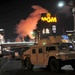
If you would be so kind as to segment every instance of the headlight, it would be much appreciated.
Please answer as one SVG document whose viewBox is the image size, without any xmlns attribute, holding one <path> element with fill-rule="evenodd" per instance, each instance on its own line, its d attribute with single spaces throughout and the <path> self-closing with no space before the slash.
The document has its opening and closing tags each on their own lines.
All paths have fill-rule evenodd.
<svg viewBox="0 0 75 75">
<path fill-rule="evenodd" d="M 56 54 L 57 57 L 60 57 L 60 54 Z"/>
</svg>

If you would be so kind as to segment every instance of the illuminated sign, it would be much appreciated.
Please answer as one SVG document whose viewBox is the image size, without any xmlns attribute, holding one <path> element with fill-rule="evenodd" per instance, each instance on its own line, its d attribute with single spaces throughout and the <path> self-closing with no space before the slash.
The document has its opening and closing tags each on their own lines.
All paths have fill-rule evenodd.
<svg viewBox="0 0 75 75">
<path fill-rule="evenodd" d="M 43 21 L 47 21 L 48 23 L 53 22 L 57 22 L 57 18 L 55 17 L 51 17 L 51 15 L 52 14 L 48 13 L 47 12 L 46 17 L 41 17 L 42 22 Z"/>
</svg>

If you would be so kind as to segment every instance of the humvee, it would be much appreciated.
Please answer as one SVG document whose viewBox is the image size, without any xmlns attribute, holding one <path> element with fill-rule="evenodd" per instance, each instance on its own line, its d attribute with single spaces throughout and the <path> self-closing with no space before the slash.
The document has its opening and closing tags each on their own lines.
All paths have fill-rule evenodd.
<svg viewBox="0 0 75 75">
<path fill-rule="evenodd" d="M 33 68 L 33 66 L 37 65 L 41 66 L 45 66 L 49 69 L 51 70 L 49 71 L 56 72 L 57 72 L 61 70 L 61 66 L 62 67 L 66 65 L 72 65 L 72 66 L 75 71 L 75 53 L 74 49 L 70 49 L 67 44 L 60 43 L 62 42 L 58 40 L 60 40 L 58 36 L 57 38 L 52 36 L 52 37 L 49 38 L 52 40 L 46 40 L 44 39 L 39 41 L 38 44 L 39 45 L 34 45 L 29 48 L 28 50 L 24 51 L 21 57 L 22 65 L 22 67 L 28 69 L 28 70 Z"/>
</svg>

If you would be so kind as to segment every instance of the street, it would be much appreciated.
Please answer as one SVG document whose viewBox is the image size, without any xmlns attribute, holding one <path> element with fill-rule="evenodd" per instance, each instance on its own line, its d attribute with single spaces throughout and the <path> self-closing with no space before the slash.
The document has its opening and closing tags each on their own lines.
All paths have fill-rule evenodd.
<svg viewBox="0 0 75 75">
<path fill-rule="evenodd" d="M 36 66 L 34 66 L 33 70 L 24 70 L 22 69 L 20 60 L 9 60 L 9 61 L 0 71 L 0 75 L 26 75 L 24 74 L 29 75 L 36 75 L 34 74 L 41 75 L 75 75 L 75 73 L 72 67 L 70 66 L 72 65 L 67 65 L 63 67 L 62 68 L 61 72 L 57 73 L 53 73 L 48 70 L 44 67 L 40 66 L 42 67 Z"/>
</svg>

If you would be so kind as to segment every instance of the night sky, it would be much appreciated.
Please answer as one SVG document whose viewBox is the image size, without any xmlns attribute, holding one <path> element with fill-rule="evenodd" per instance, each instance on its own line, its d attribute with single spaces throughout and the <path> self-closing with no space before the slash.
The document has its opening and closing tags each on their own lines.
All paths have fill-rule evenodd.
<svg viewBox="0 0 75 75">
<path fill-rule="evenodd" d="M 44 8 L 50 12 L 51 14 L 56 16 L 58 20 L 57 26 L 60 28 L 58 28 L 60 33 L 61 31 L 62 33 L 63 28 L 65 30 L 73 30 L 73 16 L 71 7 L 67 6 L 66 5 L 70 3 L 71 0 L 62 0 L 67 4 L 62 8 L 58 8 L 57 5 L 58 1 L 61 1 L 59 0 L 7 0 L 3 1 L 5 0 L 0 0 L 1 1 L 3 2 L 0 2 L 0 29 L 5 29 L 5 37 L 7 40 L 10 39 L 15 39 L 17 35 L 15 32 L 16 26 L 16 25 L 20 23 L 21 20 L 25 20 L 29 15 L 32 11 L 33 13 L 33 9 L 30 7 L 33 5 L 38 5 Z"/>
</svg>

